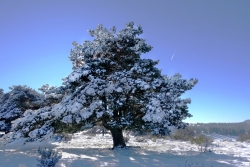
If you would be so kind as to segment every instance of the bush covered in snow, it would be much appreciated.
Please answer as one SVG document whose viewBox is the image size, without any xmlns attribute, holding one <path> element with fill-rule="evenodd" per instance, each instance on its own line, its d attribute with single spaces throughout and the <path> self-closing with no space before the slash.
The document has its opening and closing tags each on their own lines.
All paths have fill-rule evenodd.
<svg viewBox="0 0 250 167">
<path fill-rule="evenodd" d="M 39 153 L 41 157 L 36 159 L 40 163 L 36 165 L 39 167 L 55 167 L 55 166 L 59 160 L 62 156 L 57 153 L 59 152 L 54 151 L 50 148 L 40 148 L 39 146 L 38 153 Z"/>
<path fill-rule="evenodd" d="M 195 137 L 190 140 L 192 144 L 194 144 L 198 145 L 200 152 L 204 152 L 208 151 L 208 147 L 212 144 L 213 140 L 213 139 L 201 134 L 202 135 L 199 135 Z"/>
<path fill-rule="evenodd" d="M 55 87 L 51 87 L 47 84 L 38 89 L 43 93 L 40 93 L 33 89 L 25 85 L 20 85 L 9 87 L 10 91 L 11 92 L 5 93 L 4 94 L 3 89 L 0 89 L 0 131 L 4 131 L 6 133 L 10 132 L 11 128 L 11 122 L 15 120 L 24 116 L 26 111 L 26 115 L 32 113 L 32 111 L 48 106 L 50 106 L 61 101 L 62 95 L 64 93 L 61 87 L 57 88 Z"/>
<path fill-rule="evenodd" d="M 13 121 L 23 116 L 24 112 L 27 110 L 35 110 L 45 106 L 45 97 L 41 94 L 36 91 L 25 85 L 24 86 L 18 85 L 16 86 L 9 87 L 10 91 L 10 92 L 6 93 L 5 94 L 1 88 L 0 91 L 0 131 L 5 131 L 3 132 L 8 133 L 10 131 L 11 127 L 11 121 Z"/>
</svg>

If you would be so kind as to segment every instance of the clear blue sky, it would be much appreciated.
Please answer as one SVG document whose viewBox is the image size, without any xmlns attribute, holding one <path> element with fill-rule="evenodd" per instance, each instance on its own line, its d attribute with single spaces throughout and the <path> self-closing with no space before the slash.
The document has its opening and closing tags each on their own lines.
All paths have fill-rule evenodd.
<svg viewBox="0 0 250 167">
<path fill-rule="evenodd" d="M 196 78 L 200 81 L 192 90 L 186 92 L 182 97 L 191 97 L 192 103 L 188 106 L 193 117 L 185 121 L 190 122 L 240 122 L 250 118 L 250 35 L 250 0 L 244 0 L 203 0 L 182 1 L 170 0 L 128 0 L 124 1 L 110 0 L 93 0 L 89 1 L 81 0 L 70 1 L 66 0 L 53 0 L 49 1 L 39 0 L 14 0 L 8 1 L 0 0 L 0 87 L 9 92 L 8 87 L 14 85 L 28 85 L 36 90 L 43 85 L 60 86 L 63 78 L 67 76 L 73 69 L 68 57 L 74 41 L 81 43 L 85 40 L 93 40 L 86 30 L 93 29 L 100 23 L 108 29 L 114 25 L 120 31 L 129 21 L 134 21 L 135 25 L 140 24 L 145 32 L 140 36 L 146 39 L 146 42 L 154 47 L 151 52 L 144 54 L 141 58 L 149 58 L 160 61 L 158 67 L 162 70 L 162 74 L 171 75 L 179 72 L 185 79 Z M 171 58 L 175 51 L 175 56 L 171 61 Z"/>
</svg>

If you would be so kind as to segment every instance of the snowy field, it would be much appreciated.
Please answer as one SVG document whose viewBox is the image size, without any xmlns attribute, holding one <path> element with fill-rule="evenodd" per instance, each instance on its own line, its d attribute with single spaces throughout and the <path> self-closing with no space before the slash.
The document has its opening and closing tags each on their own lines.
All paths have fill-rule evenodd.
<svg viewBox="0 0 250 167">
<path fill-rule="evenodd" d="M 39 157 L 37 150 L 39 146 L 44 147 L 50 147 L 59 152 L 62 153 L 62 157 L 58 162 L 57 167 L 113 167 L 117 166 L 122 167 L 189 167 L 233 167 L 231 166 L 240 167 L 250 167 L 250 146 L 248 143 L 244 143 L 233 141 L 221 141 L 222 136 L 215 140 L 210 148 L 213 152 L 200 153 L 197 146 L 189 143 L 190 142 L 173 141 L 166 139 L 146 139 L 142 141 L 137 137 L 131 136 L 127 143 L 128 149 L 123 149 L 109 150 L 112 146 L 112 139 L 110 135 L 106 134 L 103 136 L 98 134 L 96 135 L 87 135 L 82 132 L 74 134 L 71 141 L 63 142 L 47 141 L 27 143 L 23 145 L 23 139 L 7 145 L 3 145 L 3 141 L 0 140 L 0 167 L 35 167 L 38 163 L 35 159 Z"/>
</svg>

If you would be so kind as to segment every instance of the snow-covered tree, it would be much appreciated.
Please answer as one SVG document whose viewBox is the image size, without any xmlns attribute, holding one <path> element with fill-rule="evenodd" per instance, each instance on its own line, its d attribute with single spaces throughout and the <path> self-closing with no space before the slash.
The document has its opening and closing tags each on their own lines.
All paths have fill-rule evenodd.
<svg viewBox="0 0 250 167">
<path fill-rule="evenodd" d="M 52 150 L 52 148 L 40 148 L 39 146 L 38 151 L 38 153 L 42 156 L 39 158 L 37 158 L 37 162 L 38 160 L 39 164 L 37 164 L 37 167 L 55 167 L 59 160 L 62 156 L 63 155 L 61 155 L 57 152 Z"/>
<path fill-rule="evenodd" d="M 1 100 L 4 95 L 4 90 L 2 89 L 0 89 L 0 103 L 1 101 Z"/>
<path fill-rule="evenodd" d="M 89 30 L 90 35 L 96 38 L 92 41 L 86 41 L 82 44 L 73 42 L 74 48 L 70 53 L 69 58 L 73 65 L 72 71 L 64 80 L 62 88 L 65 94 L 60 103 L 42 108 L 32 112 L 27 110 L 24 117 L 14 122 L 13 128 L 13 132 L 10 136 L 13 140 L 20 137 L 28 137 L 30 141 L 49 136 L 54 133 L 67 132 L 75 132 L 101 123 L 106 129 L 110 130 L 113 138 L 113 147 L 126 147 L 122 133 L 123 129 L 144 130 L 149 130 L 156 134 L 161 130 L 169 130 L 169 127 L 174 126 L 178 128 L 183 128 L 188 125 L 183 122 L 185 118 L 193 116 L 188 112 L 187 104 L 192 101 L 189 99 L 181 99 L 180 97 L 186 90 L 190 90 L 198 82 L 197 78 L 188 80 L 182 79 L 180 73 L 170 77 L 162 75 L 160 70 L 156 66 L 159 61 L 154 61 L 150 59 L 140 59 L 141 54 L 149 52 L 153 47 L 145 43 L 145 40 L 138 37 L 143 31 L 141 26 L 134 27 L 134 22 L 126 23 L 126 28 L 116 33 L 115 26 L 109 31 L 99 24 L 95 30 Z"/>
<path fill-rule="evenodd" d="M 46 99 L 45 101 L 47 107 L 48 106 L 53 105 L 53 104 L 58 103 L 61 101 L 64 94 L 65 93 L 63 88 L 62 86 L 60 87 L 53 87 L 55 86 L 50 87 L 49 84 L 46 84 L 44 85 L 40 88 L 37 89 L 42 92 Z"/>
<path fill-rule="evenodd" d="M 0 89 L 0 131 L 5 131 L 3 132 L 8 133 L 10 131 L 11 127 L 11 121 L 12 121 L 19 118 L 23 116 L 23 114 L 27 109 L 34 110 L 35 110 L 41 107 L 44 107 L 44 102 L 45 98 L 40 94 L 34 90 L 25 85 L 24 86 L 18 85 L 19 86 L 15 86 L 9 87 L 10 90 L 11 91 L 5 94 L 4 93 L 2 89 Z"/>
</svg>

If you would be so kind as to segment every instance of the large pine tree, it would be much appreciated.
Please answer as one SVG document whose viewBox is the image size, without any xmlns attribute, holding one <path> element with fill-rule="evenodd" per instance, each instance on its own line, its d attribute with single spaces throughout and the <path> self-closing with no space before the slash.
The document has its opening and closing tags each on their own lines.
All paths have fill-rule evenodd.
<svg viewBox="0 0 250 167">
<path fill-rule="evenodd" d="M 33 111 L 27 110 L 24 117 L 14 122 L 13 131 L 10 138 L 28 137 L 30 141 L 48 136 L 53 133 L 68 132 L 75 132 L 81 130 L 86 127 L 102 124 L 106 129 L 110 130 L 113 138 L 113 147 L 126 147 L 123 137 L 122 130 L 127 129 L 150 131 L 156 134 L 161 130 L 168 130 L 170 126 L 174 126 L 178 128 L 184 128 L 187 124 L 183 122 L 184 119 L 192 116 L 188 111 L 187 104 L 192 101 L 189 99 L 181 99 L 180 97 L 186 90 L 190 90 L 198 82 L 197 78 L 188 80 L 182 79 L 180 73 L 170 77 L 162 75 L 160 70 L 155 67 L 158 62 L 150 59 L 140 59 L 142 53 L 148 52 L 153 48 L 146 44 L 144 39 L 137 37 L 143 32 L 141 26 L 134 27 L 134 22 L 126 23 L 126 28 L 116 33 L 115 27 L 112 27 L 110 31 L 104 28 L 99 24 L 95 30 L 89 30 L 90 35 L 96 38 L 92 41 L 86 41 L 82 44 L 73 42 L 74 48 L 70 53 L 70 59 L 73 65 L 72 72 L 64 80 L 63 85 L 55 90 L 65 93 L 60 103 Z"/>
</svg>

